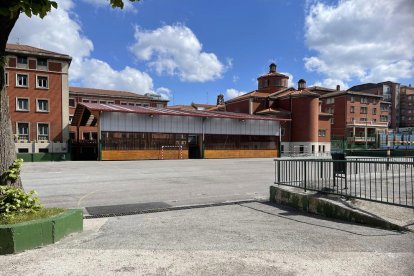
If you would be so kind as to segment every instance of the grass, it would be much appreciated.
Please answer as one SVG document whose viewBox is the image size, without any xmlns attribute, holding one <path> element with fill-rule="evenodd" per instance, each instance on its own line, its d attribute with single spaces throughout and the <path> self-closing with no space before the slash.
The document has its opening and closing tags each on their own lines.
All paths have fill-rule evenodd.
<svg viewBox="0 0 414 276">
<path fill-rule="evenodd" d="M 34 220 L 47 218 L 52 217 L 61 213 L 65 211 L 65 209 L 61 208 L 45 208 L 33 213 L 18 213 L 11 217 L 5 217 L 1 215 L 0 216 L 0 225 L 3 224 L 3 225 L 20 223 Z"/>
</svg>

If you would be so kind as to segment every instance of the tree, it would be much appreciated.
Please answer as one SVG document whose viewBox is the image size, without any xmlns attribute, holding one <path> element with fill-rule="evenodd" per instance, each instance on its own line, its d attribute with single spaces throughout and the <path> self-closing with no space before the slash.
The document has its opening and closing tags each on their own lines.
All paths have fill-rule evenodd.
<svg viewBox="0 0 414 276">
<path fill-rule="evenodd" d="M 10 185 L 19 187 L 23 187 L 20 178 L 13 182 L 9 181 L 7 177 L 7 171 L 13 164 L 16 159 L 16 155 L 11 123 L 8 104 L 9 103 L 5 84 L 5 68 L 6 60 L 5 55 L 7 41 L 12 30 L 21 13 L 25 13 L 28 17 L 35 16 L 44 17 L 54 8 L 58 8 L 57 2 L 48 0 L 2 0 L 0 3 L 0 85 L 1 89 L 0 100 L 0 185 Z M 113 8 L 123 8 L 124 4 L 123 0 L 110 0 L 109 3 Z M 140 0 L 127 0 L 131 2 L 137 2 Z"/>
</svg>

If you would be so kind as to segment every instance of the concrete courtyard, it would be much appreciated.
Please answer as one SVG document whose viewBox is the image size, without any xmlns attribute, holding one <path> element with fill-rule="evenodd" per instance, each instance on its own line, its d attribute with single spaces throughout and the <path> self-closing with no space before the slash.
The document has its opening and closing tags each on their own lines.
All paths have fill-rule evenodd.
<svg viewBox="0 0 414 276">
<path fill-rule="evenodd" d="M 274 181 L 274 164 L 273 159 L 215 159 L 213 160 L 159 160 L 149 161 L 61 162 L 33 163 L 24 163 L 22 171 L 22 179 L 26 190 L 35 189 L 46 206 L 77 207 L 89 207 L 115 205 L 149 203 L 155 203 L 161 206 L 178 206 L 253 199 L 269 199 L 269 187 Z"/>
<path fill-rule="evenodd" d="M 239 275 L 412 275 L 414 270 L 414 233 L 389 231 L 303 214 L 292 209 L 263 202 L 251 202 L 200 208 L 191 207 L 187 209 L 135 215 L 84 219 L 84 232 L 72 235 L 52 245 L 17 254 L 0 257 L 0 275 Z M 136 208 L 156 208 L 259 199 L 268 199 L 269 187 L 274 181 L 274 164 L 272 159 L 225 159 L 219 160 L 134 161 L 128 162 L 88 162 L 24 163 L 22 174 L 25 189 L 36 189 L 46 206 L 85 207 L 85 214 L 96 211 L 115 210 L 121 213 Z"/>
</svg>

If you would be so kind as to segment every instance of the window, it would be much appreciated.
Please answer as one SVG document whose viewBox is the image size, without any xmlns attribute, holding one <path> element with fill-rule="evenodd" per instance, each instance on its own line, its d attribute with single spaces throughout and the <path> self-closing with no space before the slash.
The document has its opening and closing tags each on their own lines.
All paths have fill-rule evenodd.
<svg viewBox="0 0 414 276">
<path fill-rule="evenodd" d="M 87 99 L 83 99 L 82 102 L 87 103 L 91 102 Z"/>
<path fill-rule="evenodd" d="M 47 66 L 47 59 L 45 58 L 37 58 L 37 66 Z"/>
<path fill-rule="evenodd" d="M 22 74 L 17 74 L 16 77 L 16 86 L 21 87 L 28 87 L 28 75 Z"/>
<path fill-rule="evenodd" d="M 284 153 L 284 145 L 281 145 L 281 149 L 280 147 L 281 153 Z"/>
<path fill-rule="evenodd" d="M 335 101 L 335 99 L 333 98 L 329 98 L 326 100 L 326 104 L 333 104 Z"/>
<path fill-rule="evenodd" d="M 408 110 L 408 113 L 411 114 L 412 112 L 412 110 Z"/>
<path fill-rule="evenodd" d="M 368 112 L 368 107 L 361 107 L 360 112 L 360 114 L 367 114 Z"/>
<path fill-rule="evenodd" d="M 48 88 L 48 77 L 46 76 L 37 76 L 37 88 Z"/>
<path fill-rule="evenodd" d="M 285 128 L 281 128 L 281 136 L 285 136 Z"/>
<path fill-rule="evenodd" d="M 301 145 L 299 147 L 299 153 L 304 153 L 304 147 L 305 146 Z"/>
<path fill-rule="evenodd" d="M 380 105 L 381 111 L 389 111 L 389 105 L 385 104 L 382 104 Z"/>
<path fill-rule="evenodd" d="M 318 133 L 319 135 L 319 137 L 325 137 L 326 135 L 326 130 L 324 129 L 319 129 Z"/>
<path fill-rule="evenodd" d="M 91 100 L 91 103 L 98 103 L 98 101 L 96 100 Z"/>
<path fill-rule="evenodd" d="M 351 102 L 353 103 L 355 101 L 355 97 L 353 96 L 351 96 L 350 101 Z"/>
<path fill-rule="evenodd" d="M 29 111 L 29 99 L 27 98 L 17 98 L 16 101 L 16 111 Z"/>
<path fill-rule="evenodd" d="M 354 113 L 355 112 L 355 108 L 356 107 L 352 106 L 350 108 L 350 113 Z"/>
<path fill-rule="evenodd" d="M 29 124 L 27 123 L 17 123 L 17 132 L 18 140 L 29 140 Z"/>
<path fill-rule="evenodd" d="M 69 98 L 69 107 L 75 107 L 75 99 L 71 98 Z"/>
<path fill-rule="evenodd" d="M 377 114 L 377 108 L 373 108 L 372 110 L 372 114 L 375 115 Z"/>
<path fill-rule="evenodd" d="M 163 108 L 164 106 L 165 105 L 161 103 L 157 103 L 157 108 Z"/>
<path fill-rule="evenodd" d="M 108 103 L 104 100 L 100 100 L 99 103 L 101 104 L 105 104 Z"/>
<path fill-rule="evenodd" d="M 107 101 L 107 104 L 114 104 L 114 101 Z"/>
<path fill-rule="evenodd" d="M 47 112 L 49 111 L 48 104 L 48 100 L 37 100 L 37 110 L 35 111 L 42 112 Z"/>
<path fill-rule="evenodd" d="M 388 122 L 388 116 L 384 115 L 381 115 L 380 117 L 380 121 L 383 122 Z"/>
<path fill-rule="evenodd" d="M 29 153 L 29 149 L 27 148 L 18 148 L 18 153 Z"/>
<path fill-rule="evenodd" d="M 127 105 L 127 103 L 125 102 L 121 102 L 121 105 Z"/>
<path fill-rule="evenodd" d="M 9 78 L 8 79 L 9 73 L 7 72 L 5 72 L 5 85 L 8 86 L 9 84 L 8 80 Z"/>
<path fill-rule="evenodd" d="M 145 107 L 149 107 L 149 104 L 146 103 L 142 105 Z"/>
<path fill-rule="evenodd" d="M 360 121 L 363 122 L 367 122 L 367 118 L 360 118 Z"/>
<path fill-rule="evenodd" d="M 312 153 L 316 152 L 315 151 L 315 145 L 312 145 Z"/>
<path fill-rule="evenodd" d="M 43 141 L 48 140 L 49 140 L 49 125 L 45 123 L 39 123 L 38 126 L 38 136 L 37 140 Z"/>
<path fill-rule="evenodd" d="M 73 119 L 73 115 L 70 115 L 69 118 L 69 124 L 71 124 Z"/>
<path fill-rule="evenodd" d="M 323 145 L 322 148 L 323 152 L 325 152 L 325 145 Z"/>
<path fill-rule="evenodd" d="M 141 103 L 137 103 L 136 106 L 142 106 L 142 104 Z"/>
<path fill-rule="evenodd" d="M 128 103 L 129 106 L 134 106 L 136 104 L 132 103 Z"/>
<path fill-rule="evenodd" d="M 23 56 L 18 56 L 17 59 L 17 63 L 20 64 L 27 64 L 27 57 Z"/>
<path fill-rule="evenodd" d="M 361 98 L 360 102 L 362 103 L 366 103 L 364 104 L 368 103 L 368 101 L 367 97 L 361 97 Z"/>
<path fill-rule="evenodd" d="M 49 152 L 48 148 L 40 148 L 38 149 L 39 153 L 48 153 Z"/>
</svg>

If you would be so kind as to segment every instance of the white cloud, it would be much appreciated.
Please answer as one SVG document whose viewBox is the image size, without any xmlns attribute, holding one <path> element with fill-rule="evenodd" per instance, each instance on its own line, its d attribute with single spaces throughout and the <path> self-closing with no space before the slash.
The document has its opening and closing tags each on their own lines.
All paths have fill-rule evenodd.
<svg viewBox="0 0 414 276">
<path fill-rule="evenodd" d="M 289 77 L 288 82 L 288 87 L 294 87 L 297 85 L 294 83 L 294 79 L 293 75 L 287 72 L 280 72 L 280 73 L 288 76 Z"/>
<path fill-rule="evenodd" d="M 160 95 L 161 95 L 162 98 L 168 100 L 172 97 L 172 93 L 170 89 L 164 87 L 160 87 L 158 88 L 157 88 L 155 92 Z"/>
<path fill-rule="evenodd" d="M 77 85 L 96 88 L 126 90 L 142 94 L 149 92 L 154 92 L 153 82 L 151 77 L 146 73 L 127 66 L 123 69 L 118 71 L 112 68 L 108 63 L 91 57 L 93 50 L 93 44 L 91 40 L 83 34 L 81 24 L 77 19 L 77 15 L 72 11 L 73 7 L 73 2 L 68 0 L 60 0 L 58 9 L 54 10 L 43 19 L 36 17 L 29 18 L 22 14 L 12 32 L 9 42 L 14 44 L 17 40 L 22 44 L 26 44 L 37 47 L 70 55 L 73 59 L 70 68 L 69 75 L 71 83 Z"/>
<path fill-rule="evenodd" d="M 151 77 L 146 73 L 127 66 L 123 70 L 119 71 L 112 69 L 110 65 L 103 61 L 91 58 L 84 60 L 80 69 L 80 75 L 88 76 L 81 81 L 84 86 L 98 88 L 117 90 L 123 90 L 136 92 L 142 94 L 153 91 L 153 82 Z"/>
<path fill-rule="evenodd" d="M 311 85 L 309 86 L 319 86 L 334 89 L 336 89 L 336 86 L 339 85 L 341 90 L 345 90 L 348 89 L 348 85 L 341 80 L 335 79 L 327 78 L 321 81 L 318 81 Z"/>
<path fill-rule="evenodd" d="M 134 36 L 136 40 L 135 44 L 130 47 L 130 49 L 138 59 L 144 61 L 159 74 L 165 74 L 179 77 L 181 81 L 190 82 L 204 82 L 217 79 L 221 77 L 225 70 L 225 66 L 220 62 L 214 53 L 207 53 L 202 51 L 202 45 L 192 31 L 188 27 L 180 25 L 167 25 L 154 30 L 146 30 L 136 27 Z"/>
<path fill-rule="evenodd" d="M 309 7 L 305 25 L 306 29 L 305 38 L 309 48 L 316 51 L 316 55 L 304 58 L 305 68 L 310 71 L 315 71 L 328 77 L 324 82 L 328 83 L 332 80 L 346 82 L 355 79 L 362 82 L 377 82 L 389 80 L 397 80 L 403 78 L 409 78 L 414 76 L 414 38 L 414 25 L 412 19 L 414 12 L 414 3 L 410 0 L 378 0 L 374 1 L 358 0 L 344 0 L 335 5 L 328 5 L 318 1 L 311 1 Z"/>
<path fill-rule="evenodd" d="M 82 1 L 98 7 L 104 7 L 111 8 L 108 0 L 82 0 Z M 124 5 L 123 11 L 129 11 L 136 12 L 136 10 L 133 5 L 129 0 L 125 0 L 127 1 L 123 1 Z M 117 10 L 121 10 L 119 9 L 117 8 Z"/>
<path fill-rule="evenodd" d="M 237 90 L 233 88 L 229 88 L 231 89 L 227 89 L 225 95 L 226 93 L 227 98 L 230 99 L 240 96 L 244 94 L 246 94 L 246 92 Z"/>
</svg>

